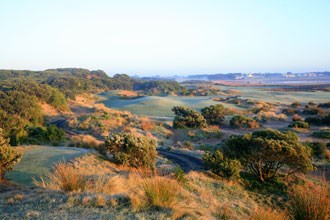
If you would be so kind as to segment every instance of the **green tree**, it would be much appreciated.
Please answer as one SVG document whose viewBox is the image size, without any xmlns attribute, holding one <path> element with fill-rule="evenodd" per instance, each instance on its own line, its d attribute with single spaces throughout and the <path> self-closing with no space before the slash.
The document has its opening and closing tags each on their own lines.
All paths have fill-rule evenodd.
<svg viewBox="0 0 330 220">
<path fill-rule="evenodd" d="M 217 105 L 213 105 L 203 108 L 201 111 L 202 114 L 208 123 L 214 125 L 218 125 L 224 121 L 225 110 L 224 106 L 220 104 L 215 104 Z"/>
<path fill-rule="evenodd" d="M 299 142 L 298 137 L 295 133 L 291 132 L 282 133 L 276 130 L 264 130 L 242 135 L 233 135 L 225 142 L 226 146 L 225 151 L 231 158 L 239 160 L 242 164 L 242 165 L 247 167 L 251 173 L 258 177 L 261 182 L 269 181 L 276 177 L 281 168 L 286 167 L 287 175 L 296 172 L 305 172 L 313 169 L 311 161 L 311 150 Z"/>
<path fill-rule="evenodd" d="M 131 133 L 119 133 L 108 137 L 105 142 L 104 148 L 106 153 L 110 153 L 113 157 L 115 161 L 121 164 L 138 168 L 139 167 L 145 167 L 154 168 L 155 166 L 157 154 L 156 148 L 157 146 L 157 140 L 153 139 L 146 136 L 138 135 Z"/>
<path fill-rule="evenodd" d="M 3 134 L 2 133 L 2 129 L 0 129 L 0 181 L 4 179 L 4 176 L 6 172 L 12 170 L 15 164 L 17 164 L 20 160 L 22 156 L 22 153 L 19 152 L 13 149 L 14 148 L 9 145 L 9 139 L 4 138 Z"/>
<path fill-rule="evenodd" d="M 172 110 L 175 114 L 176 115 L 173 122 L 173 127 L 176 128 L 202 128 L 206 127 L 207 124 L 205 119 L 202 114 L 190 108 L 183 106 L 176 106 L 172 108 Z"/>
</svg>

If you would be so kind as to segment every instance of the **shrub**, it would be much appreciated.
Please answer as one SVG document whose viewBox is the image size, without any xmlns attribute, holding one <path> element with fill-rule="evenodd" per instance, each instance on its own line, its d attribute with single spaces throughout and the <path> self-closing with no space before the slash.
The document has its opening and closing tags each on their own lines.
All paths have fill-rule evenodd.
<svg viewBox="0 0 330 220">
<path fill-rule="evenodd" d="M 298 108 L 302 106 L 301 103 L 296 101 L 297 102 L 293 102 L 291 105 L 292 108 Z"/>
<path fill-rule="evenodd" d="M 19 162 L 23 155 L 22 153 L 15 150 L 9 144 L 9 139 L 5 139 L 3 136 L 2 131 L 2 129 L 0 129 L 0 181 L 4 179 L 4 176 L 6 172 L 12 170 L 15 165 Z"/>
<path fill-rule="evenodd" d="M 319 185 L 314 184 L 303 186 L 298 186 L 293 189 L 289 194 L 288 212 L 291 218 L 297 220 L 326 220 L 330 219 L 330 191 L 328 183 L 324 183 Z"/>
<path fill-rule="evenodd" d="M 243 115 L 237 115 L 233 117 L 232 118 L 230 121 L 230 125 L 238 128 L 240 127 L 257 128 L 259 127 L 259 125 L 254 119 L 247 117 Z"/>
<path fill-rule="evenodd" d="M 297 114 L 295 114 L 294 116 L 293 114 L 292 120 L 293 122 L 298 121 L 304 121 L 302 117 Z"/>
<path fill-rule="evenodd" d="M 176 106 L 172 108 L 172 110 L 175 114 L 176 115 L 173 122 L 173 127 L 176 128 L 202 128 L 206 127 L 207 124 L 205 119 L 202 114 L 190 108 L 182 106 Z"/>
<path fill-rule="evenodd" d="M 307 143 L 308 146 L 312 148 L 313 154 L 316 156 L 322 157 L 326 156 L 327 146 L 325 143 L 318 142 L 314 142 L 312 143 Z"/>
<path fill-rule="evenodd" d="M 146 179 L 143 184 L 143 189 L 145 193 L 146 199 L 146 203 L 147 207 L 153 207 L 157 208 L 161 207 L 168 208 L 172 208 L 173 206 L 176 202 L 180 191 L 180 187 L 177 181 L 163 177 L 162 177 L 157 176 Z"/>
<path fill-rule="evenodd" d="M 326 130 L 322 130 L 314 132 L 313 132 L 312 136 L 319 138 L 328 139 L 330 139 L 330 129 L 324 129 Z"/>
<path fill-rule="evenodd" d="M 324 112 L 321 108 L 313 107 L 308 107 L 303 110 L 303 114 L 308 115 L 320 115 L 324 113 Z"/>
<path fill-rule="evenodd" d="M 305 123 L 306 122 L 310 124 L 317 125 L 322 125 L 323 121 L 322 123 L 322 118 L 320 117 L 308 117 L 305 119 Z"/>
<path fill-rule="evenodd" d="M 298 110 L 291 108 L 286 108 L 288 109 L 283 109 L 282 112 L 283 113 L 287 115 L 293 115 L 298 113 Z"/>
<path fill-rule="evenodd" d="M 217 125 L 221 124 L 224 120 L 225 110 L 224 106 L 220 104 L 215 104 L 217 105 L 213 105 L 203 108 L 201 111 L 202 114 L 206 120 L 210 125 Z"/>
<path fill-rule="evenodd" d="M 147 137 L 148 136 L 139 135 L 131 133 L 119 133 L 108 137 L 106 141 L 104 146 L 106 150 L 106 152 L 112 154 L 115 161 L 121 164 L 134 167 L 149 167 L 153 168 L 155 166 L 157 154 L 156 148 L 157 146 L 157 142 L 155 139 Z"/>
<path fill-rule="evenodd" d="M 288 127 L 295 128 L 300 128 L 307 129 L 309 128 L 309 124 L 307 122 L 299 121 L 295 121 L 293 122 L 289 125 L 288 126 Z"/>
<path fill-rule="evenodd" d="M 225 151 L 228 156 L 233 159 L 238 159 L 242 164 L 242 165 L 247 167 L 251 173 L 255 175 L 262 182 L 273 180 L 277 175 L 281 168 L 286 167 L 286 171 L 289 175 L 294 172 L 305 172 L 313 169 L 311 161 L 311 152 L 309 148 L 300 143 L 296 134 L 292 132 L 283 133 L 276 130 L 270 130 L 257 131 L 249 134 L 241 135 L 232 135 L 225 143 Z"/>
<path fill-rule="evenodd" d="M 241 168 L 241 163 L 237 160 L 233 160 L 226 158 L 224 158 L 223 153 L 219 150 L 218 149 L 215 153 L 207 152 L 203 155 L 203 159 L 206 166 L 211 169 L 212 172 L 222 177 L 229 179 L 238 179 Z"/>
<path fill-rule="evenodd" d="M 179 183 L 184 185 L 187 184 L 188 180 L 185 176 L 185 172 L 184 171 L 181 167 L 177 166 L 174 169 L 174 176 L 175 178 Z"/>
</svg>

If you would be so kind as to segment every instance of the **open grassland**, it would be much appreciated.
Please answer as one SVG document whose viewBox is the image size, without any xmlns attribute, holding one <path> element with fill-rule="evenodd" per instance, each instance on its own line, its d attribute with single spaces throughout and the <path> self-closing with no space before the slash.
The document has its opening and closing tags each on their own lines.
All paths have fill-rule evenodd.
<svg viewBox="0 0 330 220">
<path fill-rule="evenodd" d="M 52 167 L 56 162 L 69 160 L 82 155 L 87 151 L 83 149 L 70 148 L 64 147 L 37 146 L 29 146 L 25 147 L 17 147 L 21 150 L 25 152 L 20 163 L 15 166 L 13 171 L 6 173 L 6 178 L 9 180 L 19 184 L 29 185 L 33 185 L 33 178 L 37 178 L 41 176 L 44 176 L 49 173 L 52 169 Z"/>
<path fill-rule="evenodd" d="M 174 115 L 171 110 L 173 106 L 183 105 L 188 106 L 195 109 L 200 109 L 207 106 L 219 103 L 215 101 L 214 102 L 213 97 L 207 96 L 198 97 L 176 96 L 167 96 L 163 97 L 159 96 L 147 96 L 134 99 L 122 99 L 118 96 L 118 92 L 114 91 L 111 91 L 100 94 L 102 101 L 107 107 L 122 110 L 126 110 L 131 112 L 136 115 L 159 116 L 159 117 L 172 116 Z M 224 105 L 230 107 L 233 105 L 227 104 Z"/>
</svg>

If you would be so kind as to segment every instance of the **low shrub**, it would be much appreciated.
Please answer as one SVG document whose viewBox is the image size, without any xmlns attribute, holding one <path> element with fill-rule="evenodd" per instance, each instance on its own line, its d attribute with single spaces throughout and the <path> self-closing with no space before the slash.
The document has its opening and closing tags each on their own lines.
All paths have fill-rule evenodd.
<svg viewBox="0 0 330 220">
<path fill-rule="evenodd" d="M 108 137 L 104 145 L 105 151 L 113 156 L 114 160 L 119 163 L 125 165 L 138 168 L 139 167 L 145 167 L 154 168 L 156 163 L 157 151 L 156 152 L 157 143 L 156 139 L 145 136 L 139 134 L 129 133 L 119 133 Z"/>
<path fill-rule="evenodd" d="M 237 115 L 233 117 L 232 118 L 230 121 L 230 125 L 238 128 L 242 127 L 253 128 L 258 128 L 259 126 L 259 125 L 254 119 L 247 117 L 243 115 Z"/>
<path fill-rule="evenodd" d="M 297 114 L 295 114 L 294 116 L 293 114 L 292 120 L 293 122 L 298 121 L 304 121 L 302 117 Z"/>
<path fill-rule="evenodd" d="M 229 179 L 238 179 L 241 168 L 241 163 L 237 160 L 232 160 L 224 157 L 223 153 L 219 150 L 217 150 L 217 151 L 213 153 L 211 152 L 207 152 L 203 155 L 203 159 L 206 166 L 211 169 L 212 172 L 222 177 Z"/>
<path fill-rule="evenodd" d="M 306 115 L 322 115 L 324 112 L 324 110 L 320 108 L 316 107 L 308 107 L 304 109 L 302 113 Z"/>
<path fill-rule="evenodd" d="M 327 150 L 327 145 L 325 143 L 319 142 L 315 142 L 311 143 L 307 143 L 307 146 L 311 147 L 314 155 L 319 157 L 322 158 L 326 156 Z"/>
<path fill-rule="evenodd" d="M 291 219 L 300 220 L 326 220 L 330 219 L 330 189 L 328 183 L 323 183 L 319 184 L 311 184 L 303 186 L 298 186 L 292 189 L 292 190 L 289 194 L 288 213 Z"/>
<path fill-rule="evenodd" d="M 298 113 L 298 110 L 297 109 L 289 108 L 285 108 L 287 109 L 283 109 L 282 112 L 283 113 L 287 115 L 293 115 Z"/>
<path fill-rule="evenodd" d="M 288 126 L 288 127 L 293 128 L 298 128 L 307 129 L 309 128 L 309 124 L 307 122 L 299 121 L 295 121 L 293 122 L 289 125 Z"/>
<path fill-rule="evenodd" d="M 315 137 L 325 139 L 330 139 L 330 129 L 324 129 L 326 130 L 322 130 L 314 132 L 313 132 L 312 136 Z"/>
</svg>

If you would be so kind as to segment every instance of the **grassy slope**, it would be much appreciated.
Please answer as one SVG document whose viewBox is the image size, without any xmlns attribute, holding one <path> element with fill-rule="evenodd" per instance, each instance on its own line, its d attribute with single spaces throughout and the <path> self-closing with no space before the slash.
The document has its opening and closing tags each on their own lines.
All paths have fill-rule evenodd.
<svg viewBox="0 0 330 220">
<path fill-rule="evenodd" d="M 20 163 L 15 167 L 13 171 L 6 174 L 6 178 L 16 183 L 27 185 L 31 185 L 33 182 L 33 177 L 38 177 L 46 174 L 51 171 L 51 168 L 55 162 L 63 160 L 67 160 L 72 159 L 81 155 L 84 154 L 84 151 L 79 149 L 72 149 L 61 147 L 37 146 L 29 146 L 27 147 L 21 147 L 24 151 L 24 155 Z"/>
</svg>

